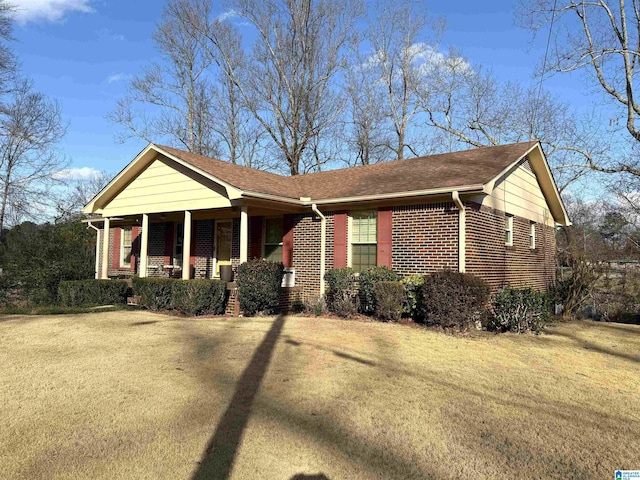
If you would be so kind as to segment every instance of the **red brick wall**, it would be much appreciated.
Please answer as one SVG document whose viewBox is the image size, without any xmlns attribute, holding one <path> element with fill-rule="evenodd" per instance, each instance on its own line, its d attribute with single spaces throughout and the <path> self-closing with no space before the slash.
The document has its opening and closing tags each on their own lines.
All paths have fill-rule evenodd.
<svg viewBox="0 0 640 480">
<path fill-rule="evenodd" d="M 392 244 L 392 268 L 402 276 L 417 274 L 428 274 L 448 268 L 457 271 L 458 267 L 458 211 L 453 203 L 433 203 L 393 207 Z"/>
<path fill-rule="evenodd" d="M 466 271 L 479 276 L 486 280 L 494 291 L 508 283 L 512 286 L 519 288 L 529 286 L 539 289 L 546 289 L 555 280 L 555 233 L 553 227 L 536 224 L 536 249 L 530 249 L 530 220 L 514 216 L 513 225 L 513 246 L 505 246 L 505 213 L 472 203 L 467 206 L 466 241 Z"/>
</svg>

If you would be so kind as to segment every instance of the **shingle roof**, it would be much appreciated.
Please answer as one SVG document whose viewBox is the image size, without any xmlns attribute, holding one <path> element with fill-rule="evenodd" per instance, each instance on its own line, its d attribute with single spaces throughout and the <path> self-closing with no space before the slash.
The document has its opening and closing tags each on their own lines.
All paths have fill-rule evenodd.
<svg viewBox="0 0 640 480">
<path fill-rule="evenodd" d="M 486 147 L 364 166 L 333 170 L 289 177 L 253 169 L 159 145 L 160 149 L 196 167 L 241 190 L 275 195 L 292 198 L 309 197 L 314 200 L 364 196 L 428 190 L 444 188 L 453 190 L 457 187 L 461 187 L 484 184 L 492 180 L 519 158 L 526 154 L 538 141 L 531 141 L 506 145 Z"/>
</svg>

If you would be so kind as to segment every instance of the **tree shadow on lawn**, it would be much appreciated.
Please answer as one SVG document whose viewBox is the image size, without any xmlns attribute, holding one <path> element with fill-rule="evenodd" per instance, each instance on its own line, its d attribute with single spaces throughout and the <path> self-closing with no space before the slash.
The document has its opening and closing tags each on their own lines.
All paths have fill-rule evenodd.
<svg viewBox="0 0 640 480">
<path fill-rule="evenodd" d="M 640 363 L 640 355 L 636 355 L 604 347 L 591 341 L 580 338 L 577 334 L 562 331 L 550 330 L 546 335 L 562 337 L 568 339 L 577 344 L 585 349 L 631 361 L 636 363 Z"/>
<path fill-rule="evenodd" d="M 276 343 L 284 325 L 285 315 L 279 315 L 275 320 L 261 343 L 255 351 L 248 365 L 238 381 L 234 394 L 213 435 L 208 442 L 196 472 L 192 476 L 193 480 L 216 479 L 227 479 L 230 475 L 240 442 L 252 411 L 253 403 L 269 365 Z"/>
<path fill-rule="evenodd" d="M 274 350 L 283 330 L 285 318 L 281 316 L 276 318 L 246 367 L 239 380 L 223 371 L 202 376 L 204 383 L 222 387 L 236 385 L 235 392 L 206 447 L 192 479 L 226 479 L 230 477 L 241 440 L 253 410 L 255 400 L 272 358 Z M 354 462 L 375 476 L 413 478 L 439 478 L 442 472 L 436 468 L 426 472 L 426 465 L 418 466 L 396 455 L 392 449 L 383 449 L 368 442 L 368 437 L 343 429 L 337 421 L 331 421 L 331 415 L 314 416 L 278 399 L 262 395 L 259 402 L 260 415 L 297 434 L 305 435 L 309 440 L 323 445 Z M 538 419 L 547 416 L 570 425 L 578 420 L 593 430 L 619 429 L 620 419 L 616 416 L 596 411 L 586 406 L 566 405 L 553 399 L 519 392 L 510 392 L 510 400 L 494 387 L 483 390 L 443 379 L 441 372 L 422 369 L 418 372 L 393 365 L 382 357 L 375 362 L 319 344 L 297 341 L 286 335 L 282 335 L 286 343 L 298 347 L 325 350 L 345 359 L 376 368 L 381 372 L 393 375 L 408 375 L 439 389 L 450 390 L 452 399 L 462 394 L 475 398 L 474 405 L 493 403 L 498 406 L 515 407 Z M 590 471 L 576 464 L 575 460 L 551 448 L 542 449 L 539 445 L 529 442 L 526 436 L 516 435 L 498 422 L 491 426 L 492 416 L 487 416 L 488 421 L 470 425 L 467 417 L 454 414 L 446 418 L 452 431 L 467 432 L 461 437 L 452 437 L 461 447 L 474 451 L 480 448 L 485 452 L 483 458 L 499 472 L 513 469 L 515 465 L 525 468 L 527 463 L 533 463 L 543 471 L 570 476 L 578 470 Z M 631 442 L 637 441 L 633 425 L 623 432 Z M 357 380 L 372 382 L 362 377 Z"/>
</svg>

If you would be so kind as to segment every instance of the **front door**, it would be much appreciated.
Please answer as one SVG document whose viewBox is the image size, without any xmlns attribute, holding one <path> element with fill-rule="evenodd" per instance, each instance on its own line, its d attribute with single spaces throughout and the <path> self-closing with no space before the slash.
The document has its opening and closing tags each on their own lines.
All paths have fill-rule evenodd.
<svg viewBox="0 0 640 480">
<path fill-rule="evenodd" d="M 215 221 L 215 256 L 216 260 L 215 267 L 215 276 L 220 277 L 220 265 L 231 265 L 232 241 L 232 221 L 221 220 L 223 221 Z"/>
</svg>

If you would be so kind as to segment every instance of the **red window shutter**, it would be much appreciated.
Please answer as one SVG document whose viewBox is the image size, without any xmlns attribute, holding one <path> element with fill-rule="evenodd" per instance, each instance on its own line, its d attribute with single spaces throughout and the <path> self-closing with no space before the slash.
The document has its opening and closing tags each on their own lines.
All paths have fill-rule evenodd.
<svg viewBox="0 0 640 480">
<path fill-rule="evenodd" d="M 197 223 L 194 219 L 194 221 L 192 221 L 191 240 L 190 247 L 190 265 L 194 267 L 195 267 L 196 261 L 196 256 L 195 252 L 196 244 L 196 229 Z"/>
<path fill-rule="evenodd" d="M 139 239 L 139 226 L 132 226 L 132 232 L 131 237 L 132 245 L 131 264 L 130 269 L 135 272 L 137 263 L 136 261 L 138 257 L 140 244 Z"/>
<path fill-rule="evenodd" d="M 112 269 L 120 269 L 120 250 L 121 228 L 116 226 L 113 230 L 114 230 L 114 236 L 112 248 Z"/>
<path fill-rule="evenodd" d="M 392 269 L 392 209 L 388 207 L 378 209 L 377 226 L 377 262 L 378 266 L 384 266 Z"/>
<path fill-rule="evenodd" d="M 342 268 L 347 266 L 347 213 L 336 213 L 334 216 L 334 259 L 333 264 L 334 268 Z"/>
<path fill-rule="evenodd" d="M 250 240 L 249 257 L 250 259 L 262 257 L 262 239 L 263 221 L 264 217 L 260 216 L 249 217 L 249 232 Z"/>
<path fill-rule="evenodd" d="M 174 227 L 173 223 L 166 223 L 165 226 L 164 256 L 164 264 L 168 265 L 172 264 L 173 260 L 173 255 Z"/>
<path fill-rule="evenodd" d="M 294 215 L 290 214 L 284 214 L 283 217 L 283 262 L 284 266 L 288 268 L 293 267 L 293 259 L 294 237 Z"/>
</svg>

